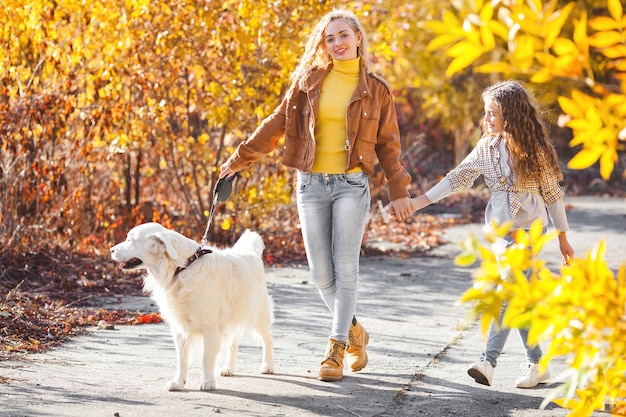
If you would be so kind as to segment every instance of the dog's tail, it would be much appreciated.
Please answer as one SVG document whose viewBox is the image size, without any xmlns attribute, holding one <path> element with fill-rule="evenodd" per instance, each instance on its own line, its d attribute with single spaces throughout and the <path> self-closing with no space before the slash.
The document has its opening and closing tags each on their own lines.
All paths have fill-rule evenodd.
<svg viewBox="0 0 626 417">
<path fill-rule="evenodd" d="M 234 249 L 238 249 L 252 251 L 258 255 L 259 257 L 262 256 L 265 246 L 263 241 L 260 235 L 256 232 L 246 229 L 244 233 L 234 245 Z"/>
</svg>

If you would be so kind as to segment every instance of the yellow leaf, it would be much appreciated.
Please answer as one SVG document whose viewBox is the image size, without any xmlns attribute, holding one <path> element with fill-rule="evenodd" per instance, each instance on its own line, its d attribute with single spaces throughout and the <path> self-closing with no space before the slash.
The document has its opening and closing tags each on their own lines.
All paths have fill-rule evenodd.
<svg viewBox="0 0 626 417">
<path fill-rule="evenodd" d="M 485 52 L 488 51 L 493 50 L 495 46 L 495 39 L 494 35 L 490 29 L 485 25 L 484 25 L 480 27 L 480 36 L 482 44 L 485 50 Z"/>
<path fill-rule="evenodd" d="M 470 266 L 475 263 L 477 259 L 475 255 L 471 253 L 463 253 L 459 255 L 454 259 L 455 266 L 456 265 L 466 267 Z"/>
<path fill-rule="evenodd" d="M 622 19 L 623 11 L 622 5 L 620 0 L 608 0 L 607 2 L 609 13 L 613 19 L 614 19 L 619 22 Z"/>
<path fill-rule="evenodd" d="M 580 401 L 574 399 L 562 398 L 556 398 L 551 401 L 560 407 L 568 409 L 572 409 L 577 408 L 580 403 Z"/>
<path fill-rule="evenodd" d="M 597 162 L 604 150 L 604 147 L 597 147 L 592 150 L 588 149 L 583 149 L 576 154 L 569 162 L 567 166 L 572 169 L 584 169 L 588 168 Z"/>
<path fill-rule="evenodd" d="M 477 46 L 468 42 L 461 42 L 448 50 L 448 55 L 455 57 L 446 70 L 446 76 L 450 76 L 464 69 L 473 63 L 476 59 L 482 55 L 482 50 Z"/>
<path fill-rule="evenodd" d="M 232 225 L 232 221 L 230 217 L 228 217 L 222 222 L 221 227 L 221 229 L 226 231 L 230 229 Z"/>
<path fill-rule="evenodd" d="M 527 69 L 531 66 L 534 60 L 535 56 L 535 43 L 537 42 L 537 38 L 530 36 L 524 36 L 526 35 L 516 38 L 516 46 L 513 51 L 512 58 L 512 64 L 519 66 L 520 68 Z"/>
<path fill-rule="evenodd" d="M 576 46 L 572 40 L 564 38 L 557 38 L 554 43 L 553 48 L 556 54 L 560 56 L 573 54 L 577 54 L 578 50 Z"/>
<path fill-rule="evenodd" d="M 598 48 L 604 48 L 618 44 L 623 42 L 622 36 L 619 32 L 615 31 L 605 31 L 601 32 L 598 32 L 589 38 L 589 41 L 592 46 Z"/>
<path fill-rule="evenodd" d="M 497 36 L 506 41 L 508 41 L 509 37 L 509 31 L 507 27 L 505 25 L 498 21 L 492 20 L 490 20 L 486 22 L 486 23 L 490 30 Z"/>
<path fill-rule="evenodd" d="M 543 24 L 544 34 L 544 44 L 547 49 L 551 48 L 554 42 L 558 37 L 560 33 L 565 22 L 566 22 L 571 11 L 575 5 L 573 2 L 568 4 L 563 8 L 555 13 L 556 19 L 549 21 L 544 20 Z"/>
<path fill-rule="evenodd" d="M 501 61 L 499 62 L 492 62 L 473 68 L 474 72 L 483 73 L 502 73 L 509 72 L 511 68 L 510 64 Z"/>
<path fill-rule="evenodd" d="M 600 158 L 600 171 L 601 175 L 604 180 L 609 180 L 610 176 L 613 171 L 615 162 L 617 162 L 618 158 L 617 153 L 615 149 L 607 148 Z"/>
<path fill-rule="evenodd" d="M 613 59 L 620 59 L 626 57 L 626 46 L 622 45 L 615 45 L 617 46 L 610 47 L 603 50 L 602 49 L 602 53 L 605 57 Z"/>
<path fill-rule="evenodd" d="M 584 111 L 575 101 L 571 99 L 566 97 L 560 96 L 557 100 L 562 110 L 567 114 L 575 118 L 584 118 Z"/>
<path fill-rule="evenodd" d="M 445 33 L 438 36 L 431 40 L 427 46 L 427 50 L 431 51 L 436 50 L 442 47 L 458 41 L 460 37 L 451 33 Z"/>
<path fill-rule="evenodd" d="M 593 29 L 597 31 L 619 30 L 622 27 L 619 22 L 605 16 L 600 16 L 589 20 L 589 26 Z"/>
<path fill-rule="evenodd" d="M 551 72 L 548 68 L 544 68 L 532 76 L 530 81 L 533 83 L 546 83 L 552 80 L 554 77 Z"/>
<path fill-rule="evenodd" d="M 446 9 L 443 14 L 442 18 L 444 26 L 448 28 L 454 28 L 459 27 L 461 26 L 459 20 L 458 20 L 456 15 L 451 10 L 447 9 Z"/>
<path fill-rule="evenodd" d="M 575 22 L 574 34 L 573 39 L 579 53 L 583 55 L 587 60 L 589 55 L 588 51 L 589 47 L 589 42 L 587 32 L 587 15 L 585 10 L 583 10 L 581 16 L 580 20 L 576 21 Z"/>
<path fill-rule="evenodd" d="M 198 142 L 200 145 L 204 145 L 208 143 L 210 140 L 210 136 L 206 133 L 202 133 L 198 138 Z"/>
</svg>

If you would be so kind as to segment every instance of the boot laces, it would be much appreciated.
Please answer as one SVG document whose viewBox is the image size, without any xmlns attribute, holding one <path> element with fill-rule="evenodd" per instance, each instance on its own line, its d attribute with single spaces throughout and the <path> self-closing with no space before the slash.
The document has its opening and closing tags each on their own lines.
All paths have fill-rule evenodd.
<svg viewBox="0 0 626 417">
<path fill-rule="evenodd" d="M 345 344 L 344 344 L 340 342 L 334 342 L 328 348 L 324 362 L 328 360 L 331 360 L 337 363 L 339 363 L 339 355 L 341 351 L 345 349 Z"/>
<path fill-rule="evenodd" d="M 349 333 L 348 342 L 348 346 L 359 346 L 358 342 L 359 342 L 358 338 L 355 331 L 350 331 Z"/>
</svg>

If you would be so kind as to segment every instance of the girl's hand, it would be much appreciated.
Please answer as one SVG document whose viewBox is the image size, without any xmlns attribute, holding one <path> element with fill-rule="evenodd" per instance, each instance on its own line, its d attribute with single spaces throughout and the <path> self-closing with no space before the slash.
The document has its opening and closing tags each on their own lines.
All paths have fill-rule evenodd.
<svg viewBox="0 0 626 417">
<path fill-rule="evenodd" d="M 565 232 L 559 232 L 558 236 L 559 242 L 560 250 L 563 256 L 562 265 L 569 265 L 570 261 L 574 258 L 574 250 L 567 239 Z"/>
</svg>

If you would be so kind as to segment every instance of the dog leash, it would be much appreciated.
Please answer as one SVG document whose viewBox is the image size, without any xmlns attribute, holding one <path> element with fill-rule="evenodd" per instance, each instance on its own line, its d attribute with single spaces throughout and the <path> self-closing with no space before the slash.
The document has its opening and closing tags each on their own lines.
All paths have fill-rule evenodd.
<svg viewBox="0 0 626 417">
<path fill-rule="evenodd" d="M 212 221 L 216 203 L 226 201 L 232 192 L 232 183 L 235 178 L 236 174 L 234 174 L 229 177 L 224 177 L 218 180 L 213 192 L 213 201 L 210 210 L 209 218 L 207 224 L 204 235 L 202 239 L 201 244 L 193 255 L 187 259 L 185 266 L 177 268 L 174 274 L 174 278 L 181 272 L 188 268 L 192 263 L 201 257 L 206 254 L 212 253 L 211 249 L 205 247 L 208 241 L 208 235 Z"/>
<path fill-rule="evenodd" d="M 213 201 L 210 210 L 209 217 L 205 231 L 203 237 L 201 241 L 201 247 L 206 246 L 208 240 L 208 236 L 212 222 L 215 208 L 217 202 L 223 202 L 227 200 L 230 195 L 232 191 L 232 186 L 233 181 L 237 175 L 237 173 L 233 174 L 233 175 L 220 178 L 216 184 L 213 193 Z"/>
</svg>

